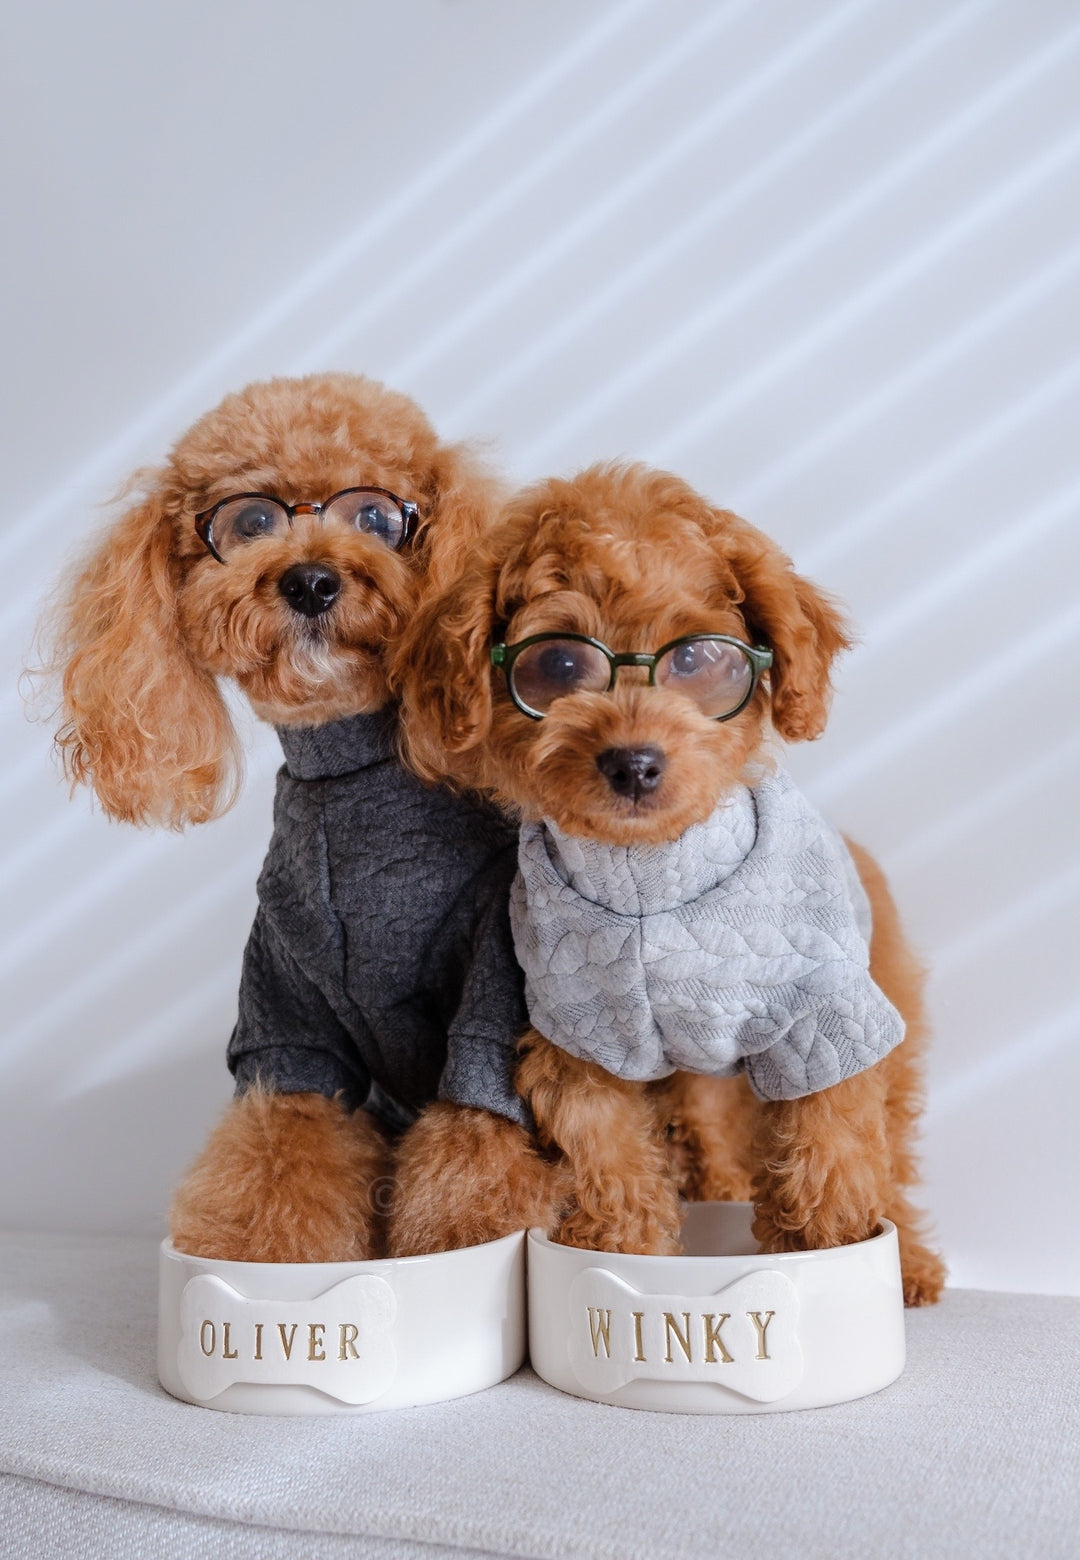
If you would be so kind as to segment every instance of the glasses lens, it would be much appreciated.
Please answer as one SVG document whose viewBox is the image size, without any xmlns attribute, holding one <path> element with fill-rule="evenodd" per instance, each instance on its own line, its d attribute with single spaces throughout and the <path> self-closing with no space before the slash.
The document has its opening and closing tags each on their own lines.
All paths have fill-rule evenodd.
<svg viewBox="0 0 1080 1560">
<path fill-rule="evenodd" d="M 288 515 L 284 508 L 273 499 L 258 497 L 239 497 L 223 503 L 213 516 L 210 529 L 213 543 L 219 555 L 225 558 L 247 544 L 266 537 L 281 535 L 288 529 Z"/>
<path fill-rule="evenodd" d="M 338 495 L 323 513 L 323 521 L 346 526 L 355 531 L 375 537 L 394 550 L 401 546 L 405 533 L 405 519 L 400 506 L 387 495 L 373 491 L 357 489 Z"/>
<path fill-rule="evenodd" d="M 749 657 L 736 645 L 720 640 L 703 638 L 684 641 L 668 650 L 656 665 L 655 682 L 669 691 L 680 693 L 693 700 L 705 715 L 715 718 L 730 714 L 738 709 L 748 697 L 753 680 L 753 668 Z"/>
<path fill-rule="evenodd" d="M 513 692 L 520 703 L 537 713 L 546 713 L 557 699 L 576 692 L 604 692 L 610 683 L 610 665 L 605 655 L 594 646 L 571 639 L 549 639 L 533 644 L 519 654 L 514 661 L 511 679 Z"/>
</svg>

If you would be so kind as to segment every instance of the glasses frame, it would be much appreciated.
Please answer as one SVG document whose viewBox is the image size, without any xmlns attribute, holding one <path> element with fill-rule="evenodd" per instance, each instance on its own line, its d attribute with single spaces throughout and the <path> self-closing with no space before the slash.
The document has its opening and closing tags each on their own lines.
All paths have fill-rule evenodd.
<svg viewBox="0 0 1080 1560">
<path fill-rule="evenodd" d="M 241 492 L 227 495 L 208 509 L 196 514 L 194 522 L 195 531 L 214 558 L 223 565 L 228 561 L 219 553 L 213 539 L 213 521 L 219 510 L 227 504 L 243 499 L 260 499 L 277 504 L 285 511 L 290 529 L 296 516 L 301 515 L 319 516 L 338 499 L 353 493 L 374 493 L 390 499 L 400 508 L 403 518 L 403 531 L 400 541 L 390 550 L 401 551 L 408 541 L 419 512 L 418 504 L 403 499 L 386 488 L 366 484 L 348 487 L 335 493 L 322 503 L 304 503 L 289 505 L 275 494 L 263 492 Z"/>
<path fill-rule="evenodd" d="M 772 648 L 764 646 L 752 646 L 732 635 L 700 633 L 683 635 L 667 642 L 652 654 L 635 652 L 615 653 L 601 641 L 583 634 L 570 632 L 546 632 L 530 636 L 512 645 L 501 642 L 492 646 L 490 653 L 491 665 L 503 669 L 509 694 L 518 711 L 533 719 L 543 719 L 546 712 L 535 711 L 519 698 L 513 684 L 513 669 L 519 654 L 537 643 L 567 640 L 588 645 L 600 651 L 609 662 L 610 678 L 605 692 L 611 692 L 615 685 L 619 668 L 623 666 L 646 667 L 649 672 L 649 687 L 656 687 L 656 666 L 665 655 L 682 644 L 703 641 L 731 644 L 743 652 L 751 664 L 752 676 L 750 685 L 745 696 L 736 708 L 723 715 L 706 717 L 721 722 L 729 720 L 744 710 L 755 694 L 763 673 L 772 667 L 774 659 Z"/>
</svg>

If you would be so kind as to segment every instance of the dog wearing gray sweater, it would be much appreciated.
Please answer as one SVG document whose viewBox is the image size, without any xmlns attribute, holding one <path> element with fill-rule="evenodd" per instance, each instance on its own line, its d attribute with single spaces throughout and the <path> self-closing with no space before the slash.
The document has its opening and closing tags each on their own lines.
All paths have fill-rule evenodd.
<svg viewBox="0 0 1080 1560">
<path fill-rule="evenodd" d="M 384 1254 L 392 1187 L 392 1138 L 439 1096 L 464 1113 L 477 1153 L 513 1151 L 525 1174 L 491 1191 L 487 1216 L 503 1233 L 554 1219 L 552 1166 L 535 1151 L 527 1112 L 513 1086 L 514 1047 L 526 1017 L 506 910 L 517 832 L 491 806 L 420 783 L 401 766 L 386 666 L 424 591 L 448 578 L 491 516 L 498 486 L 463 447 L 442 444 L 415 403 L 365 378 L 336 374 L 270 381 L 229 396 L 181 437 L 160 469 L 136 474 L 137 495 L 71 578 L 52 627 L 64 714 L 57 742 L 72 781 L 90 784 L 111 817 L 177 828 L 221 814 L 236 797 L 241 760 L 220 682 L 231 680 L 281 736 L 285 760 L 276 791 L 274 836 L 259 884 L 259 907 L 243 964 L 238 1019 L 228 1053 L 238 1092 L 173 1198 L 171 1233 L 178 1250 L 213 1258 L 273 1262 L 347 1261 Z"/>
</svg>

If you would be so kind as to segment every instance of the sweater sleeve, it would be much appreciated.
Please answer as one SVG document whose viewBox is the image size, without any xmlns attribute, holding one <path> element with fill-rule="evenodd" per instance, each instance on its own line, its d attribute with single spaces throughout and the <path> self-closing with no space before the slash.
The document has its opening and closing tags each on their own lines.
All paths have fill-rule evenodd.
<svg viewBox="0 0 1080 1560">
<path fill-rule="evenodd" d="M 515 956 L 508 909 L 509 884 L 516 870 L 516 852 L 511 848 L 500 858 L 477 886 L 478 895 L 468 967 L 465 971 L 460 1000 L 447 1031 L 447 1059 L 439 1085 L 439 1097 L 453 1102 L 486 1109 L 531 1129 L 531 1114 L 514 1087 L 518 1042 L 528 1023 L 523 975 Z"/>
<path fill-rule="evenodd" d="M 772 1046 L 745 1057 L 742 1064 L 753 1092 L 762 1100 L 790 1100 L 822 1091 L 873 1066 L 905 1038 L 903 1017 L 865 971 L 859 971 L 845 988 L 833 993 L 798 1016 Z"/>
<path fill-rule="evenodd" d="M 305 974 L 276 933 L 262 908 L 257 913 L 244 955 L 237 1024 L 228 1045 L 227 1059 L 240 1095 L 257 1081 L 275 1093 L 317 1093 L 330 1097 L 341 1093 L 350 1109 L 362 1104 L 369 1094 L 370 1078 L 352 1039 L 318 987 Z"/>
</svg>

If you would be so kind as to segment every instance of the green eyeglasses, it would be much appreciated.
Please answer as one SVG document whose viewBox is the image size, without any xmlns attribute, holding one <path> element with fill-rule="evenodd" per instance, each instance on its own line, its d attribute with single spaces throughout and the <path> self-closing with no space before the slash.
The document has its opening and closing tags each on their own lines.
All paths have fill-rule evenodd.
<svg viewBox="0 0 1080 1560">
<path fill-rule="evenodd" d="M 751 700 L 761 676 L 774 662 L 771 648 L 751 646 L 729 635 L 691 635 L 668 642 L 655 653 L 614 653 L 605 644 L 588 636 L 569 633 L 545 633 L 532 636 L 512 645 L 498 643 L 491 648 L 491 664 L 504 670 L 510 695 L 520 712 L 534 719 L 543 719 L 557 699 L 578 692 L 609 692 L 614 686 L 621 666 L 647 667 L 649 685 L 688 696 L 708 718 L 724 721 L 738 714 Z"/>
</svg>

